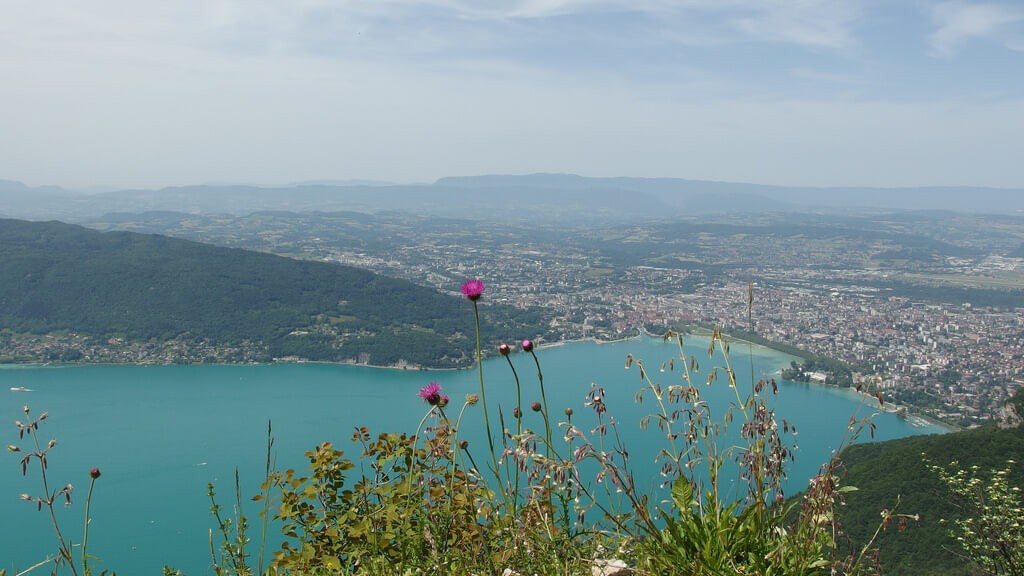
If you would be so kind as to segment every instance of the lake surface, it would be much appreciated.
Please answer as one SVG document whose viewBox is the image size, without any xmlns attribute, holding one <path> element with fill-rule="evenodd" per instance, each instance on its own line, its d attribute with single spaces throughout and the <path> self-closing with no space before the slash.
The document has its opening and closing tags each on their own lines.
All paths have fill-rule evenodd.
<svg viewBox="0 0 1024 576">
<path fill-rule="evenodd" d="M 40 440 L 57 439 L 48 470 L 51 487 L 75 484 L 74 505 L 57 511 L 67 538 L 80 543 L 90 468 L 102 469 L 93 498 L 89 551 L 104 560 L 99 566 L 123 574 L 156 574 L 167 564 L 193 575 L 209 573 L 208 531 L 216 525 L 208 513 L 207 482 L 216 483 L 221 504 L 230 511 L 235 467 L 239 469 L 246 496 L 254 494 L 263 476 L 267 420 L 273 420 L 276 467 L 306 469 L 303 453 L 327 439 L 354 456 L 359 448 L 349 440 L 356 426 L 368 426 L 373 431 L 414 431 L 427 409 L 416 392 L 429 381 L 440 382 L 457 410 L 466 394 L 480 391 L 477 371 L 423 372 L 312 364 L 247 366 L 127 366 L 9 367 L 0 370 L 0 445 L 19 443 L 14 420 L 23 420 L 22 405 L 51 414 L 40 430 Z M 660 439 L 654 429 L 642 433 L 637 422 L 653 405 L 635 405 L 633 397 L 641 382 L 638 369 L 624 369 L 626 354 L 644 359 L 653 378 L 663 384 L 678 382 L 678 374 L 658 373 L 658 365 L 679 354 L 675 345 L 644 337 L 610 344 L 576 343 L 539 350 L 552 417 L 561 421 L 565 406 L 575 409 L 574 422 L 584 426 L 593 415 L 582 405 L 592 382 L 605 388 L 609 413 L 616 417 L 631 453 L 637 478 L 653 487 L 660 481 L 651 460 Z M 870 414 L 877 406 L 851 391 L 781 381 L 775 412 L 798 427 L 796 461 L 789 469 L 788 493 L 800 490 L 842 440 L 850 416 Z M 30 467 L 28 477 L 21 476 L 18 454 L 4 453 L 0 466 L 0 563 L 13 575 L 55 551 L 49 517 L 17 496 L 41 493 L 38 466 Z M 769 377 L 794 358 L 768 349 L 733 343 L 732 362 L 741 386 L 754 379 Z M 515 383 L 503 357 L 483 364 L 493 425 L 498 404 L 509 414 L 515 401 Z M 539 399 L 535 367 L 529 355 L 517 351 L 512 356 L 522 380 L 524 421 L 535 429 L 544 429 L 540 416 L 529 411 L 529 403 Z M 877 440 L 944 431 L 883 413 L 876 416 Z M 701 391 L 719 416 L 734 397 L 723 378 Z M 722 364 L 706 357 L 707 339 L 688 339 L 685 354 L 697 356 L 702 368 L 695 380 L 702 386 L 711 366 Z M 480 406 L 469 410 L 462 429 L 478 451 L 485 445 Z M 249 508 L 252 540 L 259 540 L 255 505 Z M 271 532 L 267 548 L 275 550 L 282 538 Z M 30 392 L 9 392 L 12 387 L 30 388 Z M 488 459 L 477 451 L 478 463 Z"/>
</svg>

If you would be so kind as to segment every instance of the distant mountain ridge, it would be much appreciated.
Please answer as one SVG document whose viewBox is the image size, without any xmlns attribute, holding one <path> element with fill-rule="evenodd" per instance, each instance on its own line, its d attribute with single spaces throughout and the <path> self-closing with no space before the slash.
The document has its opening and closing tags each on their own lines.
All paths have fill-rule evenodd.
<svg viewBox="0 0 1024 576">
<path fill-rule="evenodd" d="M 139 212 L 169 210 L 196 213 L 228 213 L 240 215 L 262 210 L 317 211 L 398 211 L 476 219 L 561 220 L 623 220 L 718 213 L 795 212 L 845 209 L 918 210 L 923 209 L 1024 215 L 1024 189 L 996 189 L 979 187 L 864 188 L 860 187 L 795 187 L 668 178 L 645 178 L 625 177 L 597 178 L 566 174 L 535 174 L 444 177 L 431 184 L 401 185 L 373 182 L 315 182 L 283 187 L 262 187 L 242 185 L 205 185 L 170 187 L 157 190 L 122 190 L 89 194 L 74 193 L 54 187 L 29 187 L 16 181 L 0 180 L 0 215 L 36 219 L 55 218 L 75 222 L 113 212 Z"/>
<path fill-rule="evenodd" d="M 758 200 L 760 205 L 746 205 L 755 211 L 772 205 L 780 211 L 803 209 L 809 207 L 849 207 L 917 210 L 922 209 L 999 213 L 1003 210 L 1024 210 L 1024 189 L 1003 189 L 963 186 L 940 186 L 883 188 L 838 186 L 832 187 L 800 187 L 671 178 L 612 177 L 596 178 L 567 174 L 549 174 L 540 173 L 520 176 L 494 175 L 440 178 L 434 185 L 483 188 L 518 186 L 529 186 L 551 190 L 615 189 L 651 194 L 663 201 L 684 208 L 698 198 L 697 209 L 701 211 L 713 210 L 715 205 L 707 200 L 721 199 Z"/>
</svg>

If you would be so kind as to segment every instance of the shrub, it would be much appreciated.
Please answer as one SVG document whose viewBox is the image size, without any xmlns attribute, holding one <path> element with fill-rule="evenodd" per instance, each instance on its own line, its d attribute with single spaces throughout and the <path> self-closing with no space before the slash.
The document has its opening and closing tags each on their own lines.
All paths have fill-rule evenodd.
<svg viewBox="0 0 1024 576">
<path fill-rule="evenodd" d="M 984 574 L 997 575 L 1024 575 L 1024 506 L 1020 487 L 1010 485 L 1009 478 L 1014 461 L 1010 460 L 1005 467 L 995 470 L 983 470 L 978 466 L 972 466 L 967 470 L 960 468 L 958 462 L 953 462 L 947 467 L 933 465 L 929 466 L 947 488 L 957 506 L 964 512 L 964 516 L 951 522 L 943 520 L 951 525 L 950 534 L 959 544 L 963 552 Z"/>
</svg>

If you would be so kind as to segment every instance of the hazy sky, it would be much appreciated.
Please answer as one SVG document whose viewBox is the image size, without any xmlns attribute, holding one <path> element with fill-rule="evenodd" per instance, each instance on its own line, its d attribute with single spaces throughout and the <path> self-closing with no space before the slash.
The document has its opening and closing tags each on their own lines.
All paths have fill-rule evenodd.
<svg viewBox="0 0 1024 576">
<path fill-rule="evenodd" d="M 978 185 L 1024 187 L 1024 2 L 936 2 L 925 0 L 171 0 L 0 0 L 0 177 L 36 185 L 145 187 L 219 181 L 274 184 L 317 179 L 376 179 L 406 182 L 480 173 L 570 172 L 594 176 L 660 176 L 797 185 Z"/>
</svg>

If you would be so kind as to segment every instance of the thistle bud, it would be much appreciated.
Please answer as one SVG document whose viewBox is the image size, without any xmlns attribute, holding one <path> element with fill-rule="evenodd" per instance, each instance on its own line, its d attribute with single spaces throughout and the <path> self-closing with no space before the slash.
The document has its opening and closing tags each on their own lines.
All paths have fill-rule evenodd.
<svg viewBox="0 0 1024 576">
<path fill-rule="evenodd" d="M 521 347 L 524 352 L 531 352 L 534 347 L 534 343 L 528 339 L 524 339 L 521 343 Z"/>
<path fill-rule="evenodd" d="M 535 401 L 531 403 L 531 409 L 535 412 L 540 412 L 542 407 L 540 403 L 536 401 Z"/>
<path fill-rule="evenodd" d="M 503 343 L 498 347 L 499 353 L 503 356 L 508 356 L 511 351 L 511 347 L 507 344 Z"/>
<path fill-rule="evenodd" d="M 90 470 L 89 474 L 92 479 L 96 479 L 100 477 L 101 476 L 101 472 L 99 468 L 94 467 Z"/>
</svg>

